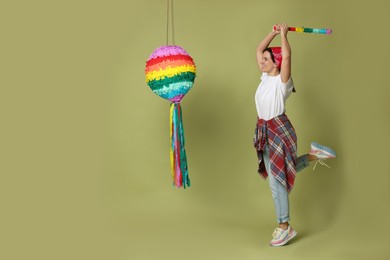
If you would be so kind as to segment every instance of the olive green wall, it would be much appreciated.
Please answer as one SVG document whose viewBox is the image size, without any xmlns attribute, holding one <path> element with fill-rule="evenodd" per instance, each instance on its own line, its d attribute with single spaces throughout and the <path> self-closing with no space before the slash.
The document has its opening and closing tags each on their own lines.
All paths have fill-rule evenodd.
<svg viewBox="0 0 390 260">
<path fill-rule="evenodd" d="M 191 188 L 185 190 L 172 188 L 169 160 L 169 102 L 154 95 L 144 81 L 145 62 L 154 49 L 166 42 L 166 0 L 134 1 L 82 1 L 27 1 L 7 3 L 2 8 L 2 121 L 1 206 L 1 259 L 189 259 L 389 259 L 388 234 L 390 230 L 387 223 L 390 215 L 389 122 L 389 16 L 386 0 L 365 1 L 253 0 L 236 1 L 174 0 L 176 43 L 186 49 L 197 65 L 197 77 L 193 88 L 183 100 L 182 104 Z M 260 77 L 255 58 L 255 47 L 276 22 L 296 26 L 334 29 L 331 35 L 288 33 L 293 53 L 293 76 L 297 91 L 287 102 L 287 112 L 297 131 L 299 152 L 306 153 L 312 140 L 331 146 L 337 153 L 337 159 L 327 161 L 332 168 L 319 167 L 299 173 L 291 197 L 291 222 L 299 235 L 288 246 L 276 249 L 267 245 L 276 226 L 272 200 L 268 184 L 257 175 L 256 155 L 251 143 L 256 117 L 254 96 Z"/>
</svg>

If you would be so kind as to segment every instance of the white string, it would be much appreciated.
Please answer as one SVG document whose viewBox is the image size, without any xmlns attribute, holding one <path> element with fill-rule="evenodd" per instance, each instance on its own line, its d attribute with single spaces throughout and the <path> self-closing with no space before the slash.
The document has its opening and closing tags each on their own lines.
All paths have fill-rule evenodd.
<svg viewBox="0 0 390 260">
<path fill-rule="evenodd" d="M 170 17 L 169 13 L 171 13 L 171 36 L 172 44 L 175 45 L 174 25 L 174 21 L 173 4 L 173 0 L 167 0 L 167 18 L 166 35 L 166 45 L 168 45 L 169 33 L 169 17 Z M 168 7 L 171 6 L 171 8 Z"/>
<path fill-rule="evenodd" d="M 314 171 L 317 165 L 317 163 L 321 163 L 320 164 L 329 168 L 331 167 L 329 166 L 322 160 L 317 160 L 313 168 Z"/>
</svg>

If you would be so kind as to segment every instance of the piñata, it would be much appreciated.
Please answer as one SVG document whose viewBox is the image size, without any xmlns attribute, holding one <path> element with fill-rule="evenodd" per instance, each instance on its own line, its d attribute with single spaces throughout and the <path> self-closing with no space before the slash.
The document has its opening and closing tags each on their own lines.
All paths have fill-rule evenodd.
<svg viewBox="0 0 390 260">
<path fill-rule="evenodd" d="M 188 174 L 188 167 L 185 149 L 184 130 L 182 120 L 182 112 L 180 102 L 187 92 L 192 88 L 196 74 L 196 67 L 192 58 L 182 47 L 173 45 L 165 45 L 158 48 L 152 53 L 146 63 L 145 73 L 146 77 L 146 82 L 154 93 L 161 97 L 170 101 L 170 127 L 171 149 L 170 154 L 173 183 L 176 187 L 190 187 L 190 180 Z"/>
</svg>

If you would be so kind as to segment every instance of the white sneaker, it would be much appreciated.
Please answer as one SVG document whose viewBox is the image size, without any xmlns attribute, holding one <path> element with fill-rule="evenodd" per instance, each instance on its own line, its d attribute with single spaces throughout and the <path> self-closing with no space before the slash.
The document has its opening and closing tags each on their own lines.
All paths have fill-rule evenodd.
<svg viewBox="0 0 390 260">
<path fill-rule="evenodd" d="M 314 155 L 315 156 L 319 159 L 335 158 L 336 157 L 336 153 L 330 148 L 319 144 L 316 142 L 312 142 L 311 145 L 311 149 L 309 153 L 310 155 Z"/>
<path fill-rule="evenodd" d="M 297 232 L 289 225 L 287 229 L 285 230 L 281 228 L 276 228 L 274 232 L 273 233 L 273 238 L 270 242 L 270 245 L 276 247 L 285 245 L 286 243 L 296 236 Z"/>
<path fill-rule="evenodd" d="M 336 153 L 330 148 L 319 144 L 316 142 L 312 142 L 311 145 L 311 149 L 309 153 L 311 155 L 313 155 L 317 157 L 318 159 L 315 164 L 313 168 L 314 171 L 318 163 L 329 168 L 330 168 L 325 162 L 320 159 L 334 158 L 336 157 Z"/>
</svg>

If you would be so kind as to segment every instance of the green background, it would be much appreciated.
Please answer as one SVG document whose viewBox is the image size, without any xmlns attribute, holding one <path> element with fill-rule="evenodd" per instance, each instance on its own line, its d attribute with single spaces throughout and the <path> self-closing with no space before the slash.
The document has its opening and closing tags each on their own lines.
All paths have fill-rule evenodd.
<svg viewBox="0 0 390 260">
<path fill-rule="evenodd" d="M 144 81 L 145 62 L 154 49 L 166 43 L 166 0 L 134 1 L 82 1 L 6 1 L 1 4 L 2 43 L 1 54 L 1 177 L 0 186 L 1 210 L 0 219 L 1 259 L 227 259 L 390 259 L 390 250 L 388 244 L 390 206 L 389 131 L 389 24 L 388 5 L 385 0 L 359 1 L 345 0 L 312 1 L 306 0 L 174 1 L 175 43 L 185 48 L 197 64 L 197 77 L 193 88 L 182 101 L 187 156 L 192 187 L 186 190 L 173 188 L 169 162 L 169 102 L 154 95 Z M 293 53 L 293 76 L 297 91 L 287 102 L 287 112 L 297 131 L 299 154 L 306 153 L 312 140 L 331 146 L 337 153 L 337 159 L 329 161 L 331 168 L 319 167 L 314 172 L 309 168 L 299 174 L 290 197 L 292 224 L 299 234 L 287 247 L 271 248 L 268 244 L 276 224 L 272 200 L 268 184 L 257 175 L 257 162 L 252 140 L 256 117 L 254 96 L 260 77 L 255 58 L 255 49 L 260 40 L 270 31 L 273 24 L 282 22 L 295 26 L 333 29 L 331 36 L 293 33 L 288 34 Z M 276 38 L 273 45 L 279 45 L 280 39 Z"/>
</svg>

